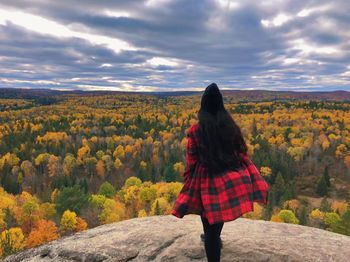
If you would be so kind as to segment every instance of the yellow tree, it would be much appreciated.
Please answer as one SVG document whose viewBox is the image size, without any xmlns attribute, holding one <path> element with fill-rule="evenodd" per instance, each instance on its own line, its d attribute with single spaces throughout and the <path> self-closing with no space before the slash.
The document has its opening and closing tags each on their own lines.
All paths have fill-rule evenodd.
<svg viewBox="0 0 350 262">
<path fill-rule="evenodd" d="M 140 191 L 140 200 L 142 204 L 142 205 L 145 209 L 149 211 L 151 203 L 155 200 L 157 196 L 157 192 L 155 188 L 146 186 L 143 186 Z"/>
<path fill-rule="evenodd" d="M 40 215 L 40 210 L 38 201 L 36 198 L 32 197 L 23 203 L 22 207 L 22 211 L 23 217 L 22 215 L 23 222 L 19 224 L 23 225 L 22 226 L 22 228 L 26 234 L 30 232 L 31 231 L 33 226 L 38 219 L 39 221 Z"/>
<path fill-rule="evenodd" d="M 243 217 L 253 219 L 261 219 L 262 217 L 263 209 L 262 205 L 258 204 L 260 203 L 254 202 L 253 205 L 253 211 L 251 212 L 245 213 L 243 216 Z"/>
<path fill-rule="evenodd" d="M 99 214 L 99 219 L 102 224 L 105 224 L 114 222 L 122 220 L 125 218 L 125 208 L 124 204 L 118 201 L 112 200 L 114 199 L 109 199 L 107 198 L 104 203 L 103 205 L 103 209 L 100 215 Z"/>
<path fill-rule="evenodd" d="M 322 133 L 321 135 L 320 133 L 319 140 L 320 142 L 323 150 L 325 151 L 326 150 L 330 147 L 330 143 L 327 136 L 326 135 Z"/>
<path fill-rule="evenodd" d="M 337 159 L 344 157 L 345 153 L 346 155 L 347 149 L 346 145 L 342 144 L 341 144 L 337 146 L 335 153 Z"/>
<path fill-rule="evenodd" d="M 116 158 L 114 163 L 114 167 L 118 170 L 122 168 L 123 164 L 119 158 Z"/>
<path fill-rule="evenodd" d="M 60 225 L 60 230 L 62 230 L 64 232 L 71 232 L 75 230 L 78 222 L 76 213 L 74 211 L 66 210 L 63 214 L 61 218 Z"/>
<path fill-rule="evenodd" d="M 0 231 L 3 231 L 5 228 L 6 230 L 7 224 L 5 221 L 5 215 L 4 211 L 0 209 Z"/>
<path fill-rule="evenodd" d="M 113 154 L 114 157 L 116 158 L 123 159 L 125 157 L 125 153 L 124 148 L 122 145 L 118 145 Z"/>
<path fill-rule="evenodd" d="M 44 163 L 45 162 L 47 162 L 51 155 L 47 153 L 41 153 L 43 154 L 39 154 L 35 159 L 35 161 L 34 161 L 36 166 L 38 166 Z"/>
<path fill-rule="evenodd" d="M 138 217 L 147 217 L 147 212 L 143 209 L 141 209 L 138 213 Z"/>
<path fill-rule="evenodd" d="M 1 159 L 0 157 L 0 170 L 2 170 L 6 163 L 11 169 L 14 166 L 18 165 L 20 160 L 15 154 L 10 153 L 6 153 Z"/>
<path fill-rule="evenodd" d="M 25 238 L 21 228 L 17 227 L 16 227 L 5 230 L 0 234 L 0 255 L 2 256 L 6 256 L 19 251 L 23 249 L 25 246 Z"/>
<path fill-rule="evenodd" d="M 151 211 L 151 215 L 165 215 L 170 214 L 172 206 L 169 203 L 166 198 L 162 197 L 158 197 L 160 198 L 155 199 L 153 203 L 152 204 Z"/>
<path fill-rule="evenodd" d="M 133 151 L 134 151 L 133 146 L 130 145 L 126 145 L 125 150 L 125 154 L 129 156 L 132 155 Z"/>
<path fill-rule="evenodd" d="M 145 161 L 141 160 L 139 166 L 140 169 L 142 170 L 146 170 L 147 166 L 147 163 Z"/>
<path fill-rule="evenodd" d="M 180 175 L 184 173 L 185 169 L 185 167 L 183 163 L 182 162 L 178 162 L 174 164 L 173 167 L 174 171 L 178 173 Z"/>
<path fill-rule="evenodd" d="M 324 217 L 324 213 L 318 209 L 315 209 L 311 211 L 309 215 L 309 220 L 310 226 L 318 227 L 322 224 Z"/>
<path fill-rule="evenodd" d="M 131 217 L 135 217 L 140 209 L 141 208 L 140 191 L 140 187 L 136 185 L 132 185 L 128 187 L 127 186 L 124 196 L 124 200 L 127 208 L 128 216 Z"/>
<path fill-rule="evenodd" d="M 264 166 L 263 165 L 260 169 L 260 171 L 261 175 L 265 177 L 269 177 L 272 173 L 272 172 L 271 168 Z"/>
<path fill-rule="evenodd" d="M 66 155 L 63 161 L 63 175 L 66 176 L 70 176 L 72 173 L 77 164 L 75 157 L 71 154 L 70 153 Z"/>
<path fill-rule="evenodd" d="M 91 151 L 89 146 L 87 145 L 84 146 L 78 149 L 77 156 L 77 163 L 81 165 L 82 164 L 83 164 L 85 158 L 86 158 L 90 155 L 90 151 Z"/>
</svg>

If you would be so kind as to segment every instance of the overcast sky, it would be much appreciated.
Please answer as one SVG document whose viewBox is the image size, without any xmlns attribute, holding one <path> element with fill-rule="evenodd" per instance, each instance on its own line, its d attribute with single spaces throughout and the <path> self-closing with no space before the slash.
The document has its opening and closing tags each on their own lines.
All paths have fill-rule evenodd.
<svg viewBox="0 0 350 262">
<path fill-rule="evenodd" d="M 127 0 L 123 1 L 103 0 L 0 0 L 0 87 L 50 88 L 57 89 L 150 91 L 202 90 L 213 81 L 221 88 L 283 90 L 346 90 L 350 91 L 350 0 L 344 0 L 273 0 L 269 1 L 189 0 L 178 1 L 164 0 Z"/>
</svg>

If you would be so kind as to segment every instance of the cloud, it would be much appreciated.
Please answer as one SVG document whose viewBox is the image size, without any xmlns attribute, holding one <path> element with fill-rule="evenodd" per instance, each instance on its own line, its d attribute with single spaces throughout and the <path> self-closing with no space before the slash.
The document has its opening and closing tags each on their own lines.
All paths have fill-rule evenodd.
<svg viewBox="0 0 350 262">
<path fill-rule="evenodd" d="M 155 90 L 194 90 L 200 88 L 204 89 L 208 82 L 216 81 L 222 88 L 249 88 L 291 90 L 325 90 L 340 89 L 349 90 L 350 38 L 347 28 L 350 21 L 350 3 L 345 0 L 336 0 L 331 2 L 323 0 L 288 1 L 274 0 L 266 1 L 194 0 L 110 1 L 106 0 L 94 1 L 73 0 L 49 1 L 24 1 L 3 0 L 0 4 L 0 87 L 26 87 L 72 89 Z"/>
<path fill-rule="evenodd" d="M 18 11 L 8 11 L 0 10 L 0 24 L 4 25 L 6 26 L 8 22 L 10 22 L 25 28 L 30 31 L 37 32 L 41 34 L 53 36 L 59 38 L 63 37 L 68 38 L 78 38 L 83 39 L 88 41 L 92 44 L 99 45 L 104 45 L 118 53 L 121 50 L 136 50 L 131 45 L 122 40 L 105 36 L 94 34 L 85 33 L 85 32 L 74 31 L 63 25 L 53 21 L 41 17 L 36 15 L 33 15 Z"/>
</svg>

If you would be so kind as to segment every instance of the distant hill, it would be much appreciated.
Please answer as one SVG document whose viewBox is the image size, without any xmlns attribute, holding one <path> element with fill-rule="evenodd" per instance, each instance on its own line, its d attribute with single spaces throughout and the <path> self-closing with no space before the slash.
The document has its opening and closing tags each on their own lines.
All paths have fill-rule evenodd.
<svg viewBox="0 0 350 262">
<path fill-rule="evenodd" d="M 247 99 L 256 101 L 267 100 L 323 100 L 346 101 L 350 101 L 350 92 L 342 90 L 323 92 L 319 91 L 315 92 L 307 92 L 285 91 L 278 91 L 256 90 L 223 90 L 222 92 L 223 94 L 236 96 L 238 100 Z"/>
<path fill-rule="evenodd" d="M 350 92 L 342 90 L 323 92 L 319 91 L 315 92 L 280 91 L 257 90 L 222 90 L 223 95 L 233 96 L 234 100 L 245 101 L 262 101 L 285 100 L 321 100 L 344 101 L 350 101 Z M 29 89 L 7 88 L 0 88 L 0 98 L 11 99 L 35 99 L 51 97 L 71 95 L 90 96 L 110 95 L 127 94 L 144 94 L 160 96 L 180 96 L 201 95 L 204 91 L 186 91 L 154 92 L 139 92 L 117 91 L 85 91 L 79 90 L 67 91 L 63 91 L 47 89 Z"/>
</svg>

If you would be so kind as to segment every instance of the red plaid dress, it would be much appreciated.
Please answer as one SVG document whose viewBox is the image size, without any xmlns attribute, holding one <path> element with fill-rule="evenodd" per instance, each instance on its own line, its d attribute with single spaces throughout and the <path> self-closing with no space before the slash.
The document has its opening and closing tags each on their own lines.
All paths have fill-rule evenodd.
<svg viewBox="0 0 350 262">
<path fill-rule="evenodd" d="M 173 207 L 171 214 L 179 218 L 187 214 L 196 214 L 201 215 L 207 218 L 210 224 L 231 221 L 241 216 L 245 213 L 253 211 L 253 202 L 258 202 L 263 204 L 267 204 L 267 197 L 270 187 L 251 160 L 247 154 L 242 154 L 246 167 L 236 171 L 228 171 L 219 176 L 211 178 L 208 174 L 207 171 L 198 160 L 197 150 L 198 146 L 198 139 L 197 132 L 199 124 L 197 123 L 190 127 L 187 133 L 186 170 L 183 174 L 184 178 L 184 185 L 179 194 Z"/>
</svg>

